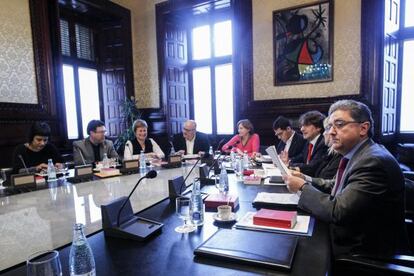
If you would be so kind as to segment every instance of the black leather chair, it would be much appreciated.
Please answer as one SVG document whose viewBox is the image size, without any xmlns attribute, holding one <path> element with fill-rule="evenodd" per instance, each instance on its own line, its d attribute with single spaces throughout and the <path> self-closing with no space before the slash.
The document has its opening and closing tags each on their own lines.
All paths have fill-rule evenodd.
<svg viewBox="0 0 414 276">
<path fill-rule="evenodd" d="M 402 255 L 397 255 L 387 258 L 380 258 L 367 255 L 346 255 L 348 256 L 343 256 L 336 259 L 333 274 L 334 276 L 353 275 L 351 276 L 362 275 L 370 276 L 393 275 L 414 275 L 414 256 Z"/>
<path fill-rule="evenodd" d="M 408 236 L 410 243 L 410 248 L 413 253 L 414 253 L 414 181 L 409 179 L 406 176 L 405 181 L 405 222 Z"/>
</svg>

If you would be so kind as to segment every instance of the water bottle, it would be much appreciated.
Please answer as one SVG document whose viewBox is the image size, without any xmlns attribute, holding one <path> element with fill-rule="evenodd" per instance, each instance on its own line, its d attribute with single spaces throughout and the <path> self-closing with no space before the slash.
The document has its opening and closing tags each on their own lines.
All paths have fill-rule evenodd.
<svg viewBox="0 0 414 276">
<path fill-rule="evenodd" d="M 104 153 L 102 163 L 102 168 L 107 169 L 110 167 L 110 160 L 108 158 L 107 153 Z"/>
<path fill-rule="evenodd" d="M 244 151 L 243 158 L 243 169 L 248 169 L 249 167 L 249 158 L 247 152 L 248 151 Z"/>
<path fill-rule="evenodd" d="M 86 238 L 84 234 L 84 225 L 80 223 L 75 223 L 74 228 L 73 240 L 70 252 L 69 259 L 69 270 L 71 276 L 80 275 L 95 276 L 96 274 L 95 267 L 95 263 L 92 251 Z"/>
<path fill-rule="evenodd" d="M 243 160 L 240 156 L 236 156 L 236 174 L 240 176 L 241 175 L 243 175 Z"/>
<path fill-rule="evenodd" d="M 200 187 L 200 183 L 199 181 L 195 181 L 193 185 L 191 197 L 191 201 L 190 210 L 191 220 L 194 225 L 199 226 L 203 224 L 204 220 L 204 204 L 202 199 Z"/>
<path fill-rule="evenodd" d="M 143 150 L 141 150 L 139 160 L 139 166 L 141 170 L 145 170 L 146 168 L 146 158 Z"/>
<path fill-rule="evenodd" d="M 173 143 L 171 143 L 171 146 L 170 155 L 175 155 L 176 153 Z"/>
<path fill-rule="evenodd" d="M 47 171 L 48 181 L 55 181 L 56 179 L 56 170 L 54 165 L 52 159 L 48 159 L 48 166 Z"/>
<path fill-rule="evenodd" d="M 220 171 L 219 180 L 219 191 L 222 192 L 222 191 L 227 192 L 229 189 L 228 175 L 226 170 L 223 164 L 222 163 L 221 173 Z"/>
<path fill-rule="evenodd" d="M 214 153 L 213 148 L 211 145 L 209 148 L 209 153 L 208 151 L 209 155 L 209 156 L 214 157 Z"/>
</svg>

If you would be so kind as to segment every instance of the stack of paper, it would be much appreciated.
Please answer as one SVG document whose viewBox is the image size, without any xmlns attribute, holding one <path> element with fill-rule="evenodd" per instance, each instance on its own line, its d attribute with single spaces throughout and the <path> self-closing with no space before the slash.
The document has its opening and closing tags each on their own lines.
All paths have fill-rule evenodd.
<svg viewBox="0 0 414 276">
<path fill-rule="evenodd" d="M 278 154 L 277 153 L 275 146 L 271 146 L 267 148 L 266 151 L 270 156 L 272 158 L 273 164 L 274 164 L 279 168 L 282 175 L 291 175 L 291 173 L 290 171 L 280 158 Z"/>
<path fill-rule="evenodd" d="M 274 227 L 258 225 L 253 224 L 253 218 L 256 213 L 257 212 L 247 212 L 245 216 L 244 216 L 235 224 L 235 228 L 241 229 L 258 230 L 274 232 L 289 232 L 301 234 L 307 234 L 309 229 L 310 220 L 310 216 L 300 216 L 302 215 L 297 216 L 297 221 L 295 226 L 291 229 Z"/>
<path fill-rule="evenodd" d="M 253 202 L 254 203 L 265 203 L 274 204 L 293 205 L 297 205 L 299 200 L 299 196 L 297 194 L 285 193 L 275 193 L 259 192 Z"/>
</svg>

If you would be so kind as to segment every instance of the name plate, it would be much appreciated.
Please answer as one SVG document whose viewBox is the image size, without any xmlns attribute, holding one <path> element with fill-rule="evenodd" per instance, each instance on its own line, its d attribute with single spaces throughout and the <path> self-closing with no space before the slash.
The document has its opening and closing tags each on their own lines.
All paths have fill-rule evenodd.
<svg viewBox="0 0 414 276">
<path fill-rule="evenodd" d="M 123 163 L 123 168 L 126 170 L 131 170 L 138 169 L 139 167 L 139 161 L 137 160 L 124 160 Z"/>
<path fill-rule="evenodd" d="M 29 186 L 36 187 L 36 183 L 35 176 L 34 174 L 21 173 L 23 174 L 17 174 L 11 175 L 11 186 L 16 187 Z"/>
<path fill-rule="evenodd" d="M 85 177 L 94 175 L 93 174 L 93 172 L 92 165 L 90 164 L 87 165 L 75 166 L 75 172 L 74 174 L 75 178 L 80 177 Z"/>
<path fill-rule="evenodd" d="M 180 163 L 182 160 L 182 159 L 181 155 L 170 155 L 168 158 L 168 163 L 172 164 L 176 163 Z"/>
</svg>

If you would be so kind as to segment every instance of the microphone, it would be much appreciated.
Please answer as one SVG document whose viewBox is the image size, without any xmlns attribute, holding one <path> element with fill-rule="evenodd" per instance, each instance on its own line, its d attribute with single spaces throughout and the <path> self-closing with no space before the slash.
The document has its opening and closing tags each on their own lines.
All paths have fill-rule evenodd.
<svg viewBox="0 0 414 276">
<path fill-rule="evenodd" d="M 139 179 L 137 183 L 134 187 L 133 189 L 128 196 L 120 208 L 118 212 L 117 219 L 117 227 L 121 226 L 120 225 L 120 216 L 121 212 L 129 200 L 135 190 L 138 186 L 141 181 L 146 178 L 151 179 L 155 178 L 157 176 L 157 172 L 155 170 L 151 170 L 145 175 Z"/>
<path fill-rule="evenodd" d="M 18 157 L 21 161 L 24 167 L 27 174 L 29 174 L 29 171 L 21 154 L 19 154 Z"/>
<path fill-rule="evenodd" d="M 130 198 L 141 181 L 146 178 L 151 179 L 155 178 L 157 175 L 157 171 L 151 170 L 144 176 L 140 178 L 132 190 L 128 197 L 123 196 L 112 201 L 106 204 L 101 205 L 102 222 L 102 226 L 105 236 L 134 240 L 143 241 L 157 233 L 161 232 L 163 225 L 162 223 L 135 215 L 132 209 Z M 121 212 L 122 214 L 122 226 L 121 223 Z"/>
<path fill-rule="evenodd" d="M 81 157 L 83 164 L 84 165 L 86 165 L 86 163 L 83 155 L 82 152 L 79 147 L 75 146 L 74 148 L 78 151 Z"/>
<path fill-rule="evenodd" d="M 179 190 L 179 194 L 181 195 L 183 186 L 184 186 L 187 179 L 190 175 L 191 173 L 194 169 L 196 165 L 200 162 L 201 158 L 199 158 L 193 165 L 189 172 L 188 172 L 181 185 Z"/>
<path fill-rule="evenodd" d="M 207 173 L 206 177 L 208 177 L 210 172 L 214 167 L 220 158 L 223 154 L 221 154 L 215 159 L 214 160 L 209 169 Z M 216 150 L 219 150 L 220 148 L 220 144 L 225 141 L 225 138 L 224 138 L 219 141 L 221 142 L 219 142 Z"/>
<path fill-rule="evenodd" d="M 229 150 L 231 150 L 235 147 L 240 143 L 240 140 L 237 140 L 234 144 L 228 147 Z"/>
</svg>

